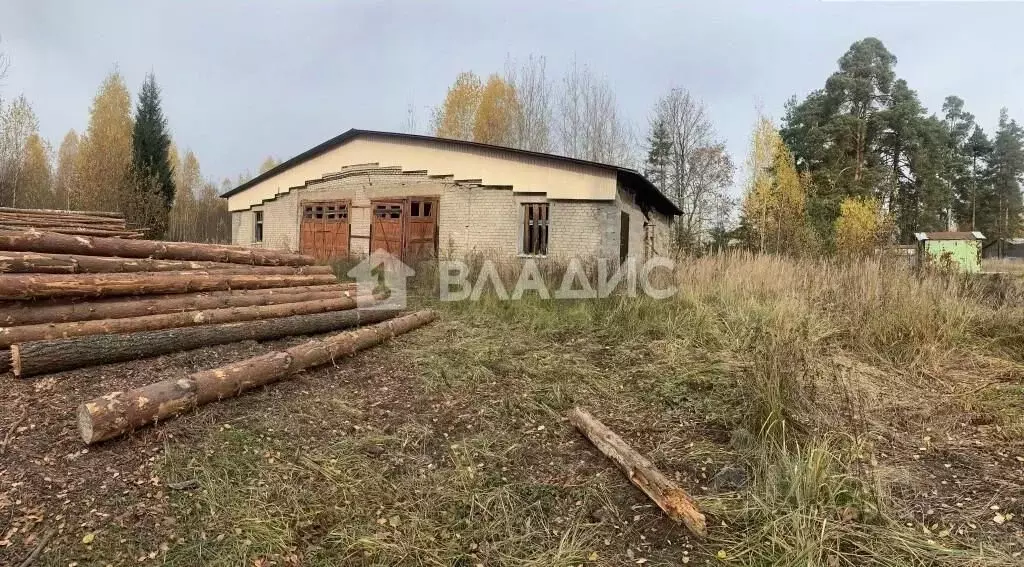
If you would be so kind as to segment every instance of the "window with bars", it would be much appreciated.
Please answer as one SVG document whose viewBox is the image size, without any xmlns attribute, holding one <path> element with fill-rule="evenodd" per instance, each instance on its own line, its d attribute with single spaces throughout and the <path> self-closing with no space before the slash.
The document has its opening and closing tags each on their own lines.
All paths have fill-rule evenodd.
<svg viewBox="0 0 1024 567">
<path fill-rule="evenodd" d="M 347 203 L 341 202 L 329 202 L 325 203 L 305 203 L 303 206 L 303 220 L 318 220 L 324 222 L 344 222 L 348 220 L 348 207 Z"/>
<path fill-rule="evenodd" d="M 547 254 L 549 221 L 549 205 L 545 203 L 528 203 L 523 205 L 522 243 L 521 254 L 528 255 L 542 256 Z"/>
<path fill-rule="evenodd" d="M 254 211 L 254 225 L 253 242 L 263 242 L 263 211 Z"/>
</svg>

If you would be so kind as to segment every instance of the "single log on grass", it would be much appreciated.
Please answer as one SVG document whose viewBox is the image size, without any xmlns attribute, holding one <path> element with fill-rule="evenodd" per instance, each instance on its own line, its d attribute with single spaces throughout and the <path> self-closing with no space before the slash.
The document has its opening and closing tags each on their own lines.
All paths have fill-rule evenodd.
<svg viewBox="0 0 1024 567">
<path fill-rule="evenodd" d="M 287 265 L 298 266 L 315 264 L 315 259 L 309 256 L 274 250 L 239 246 L 135 239 L 76 236 L 30 229 L 22 231 L 0 231 L 0 250 L 144 258 L 210 261 L 260 265 Z"/>
<path fill-rule="evenodd" d="M 581 408 L 576 407 L 569 414 L 570 422 L 587 437 L 599 451 L 614 462 L 626 475 L 632 483 L 638 487 L 666 513 L 673 520 L 684 523 L 691 532 L 699 536 L 705 536 L 707 532 L 705 518 L 689 495 L 664 475 L 645 457 L 633 449 L 617 435 L 603 424 Z"/>
<path fill-rule="evenodd" d="M 163 260 L 147 258 L 126 258 L 63 254 L 9 251 L 0 251 L 0 273 L 49 273 L 53 274 L 158 272 L 200 270 L 215 270 L 221 273 L 229 273 L 220 270 L 232 270 L 236 273 L 316 274 L 333 274 L 331 267 L 325 265 L 296 267 L 252 266 L 222 262 L 175 260 Z"/>
<path fill-rule="evenodd" d="M 395 336 L 422 326 L 436 319 L 436 313 L 428 310 L 418 312 L 359 329 L 304 343 L 283 351 L 273 352 L 220 367 L 192 374 L 185 378 L 164 380 L 127 392 L 116 392 L 82 403 L 77 410 L 79 431 L 85 443 L 90 444 L 113 438 L 145 425 L 168 418 L 206 404 L 239 395 L 243 392 L 288 378 L 303 370 L 321 365 L 379 344 Z"/>
<path fill-rule="evenodd" d="M 194 310 L 302 302 L 351 296 L 356 292 L 355 284 L 332 284 L 324 285 L 242 290 L 230 290 L 194 293 L 153 295 L 135 298 L 115 297 L 81 301 L 63 299 L 31 302 L 23 301 L 11 301 L 0 304 L 0 325 L 15 326 L 106 319 L 115 319 Z"/>
<path fill-rule="evenodd" d="M 10 351 L 0 351 L 0 373 L 12 369 L 15 375 L 23 378 L 66 370 L 156 356 L 213 345 L 250 340 L 264 341 L 291 336 L 321 334 L 346 328 L 375 323 L 389 319 L 399 314 L 397 310 L 375 309 L 351 309 L 338 311 L 234 323 L 170 329 L 123 334 L 97 335 L 76 338 L 22 343 L 12 346 Z"/>
<path fill-rule="evenodd" d="M 0 347 L 34 341 L 114 333 L 123 333 L 234 322 L 351 309 L 357 307 L 357 297 L 334 297 L 329 299 L 301 302 L 292 302 L 273 305 L 264 305 L 178 312 L 117 319 L 105 319 L 65 323 L 30 325 L 0 328 Z"/>
<path fill-rule="evenodd" d="M 22 274 L 0 275 L 0 299 L 35 299 L 69 297 L 91 297 L 180 293 L 234 289 L 285 287 L 305 285 L 320 285 L 338 282 L 333 275 L 324 274 L 302 275 L 285 275 L 247 272 L 239 274 L 216 271 L 145 272 L 117 274 Z"/>
</svg>

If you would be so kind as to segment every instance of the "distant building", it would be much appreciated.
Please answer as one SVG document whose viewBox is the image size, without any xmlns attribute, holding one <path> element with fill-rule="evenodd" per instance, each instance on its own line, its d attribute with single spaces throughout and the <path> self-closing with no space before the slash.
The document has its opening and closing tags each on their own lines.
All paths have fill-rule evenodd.
<svg viewBox="0 0 1024 567">
<path fill-rule="evenodd" d="M 984 245 L 982 249 L 982 254 L 983 258 L 998 258 L 1018 260 L 1024 261 L 1024 238 L 1006 238 L 1002 239 L 994 239 Z"/>
<path fill-rule="evenodd" d="M 962 272 L 969 273 L 976 273 L 981 271 L 981 245 L 984 238 L 983 234 L 979 232 L 935 232 L 925 233 L 915 233 L 918 243 L 918 252 L 919 263 L 928 262 L 959 267 Z"/>
</svg>

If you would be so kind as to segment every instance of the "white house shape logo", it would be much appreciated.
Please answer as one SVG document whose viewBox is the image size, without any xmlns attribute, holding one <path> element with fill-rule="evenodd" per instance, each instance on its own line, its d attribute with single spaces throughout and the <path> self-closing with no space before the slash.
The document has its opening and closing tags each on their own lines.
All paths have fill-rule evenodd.
<svg viewBox="0 0 1024 567">
<path fill-rule="evenodd" d="M 348 271 L 347 275 L 355 280 L 357 291 L 357 305 L 361 308 L 401 309 L 406 307 L 407 279 L 415 275 L 415 271 L 396 257 L 382 250 L 376 250 L 354 267 Z"/>
</svg>

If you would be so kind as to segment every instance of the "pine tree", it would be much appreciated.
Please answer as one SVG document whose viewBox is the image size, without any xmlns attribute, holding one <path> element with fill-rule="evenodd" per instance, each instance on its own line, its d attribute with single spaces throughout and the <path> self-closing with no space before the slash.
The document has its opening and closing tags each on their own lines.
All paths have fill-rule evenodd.
<svg viewBox="0 0 1024 567">
<path fill-rule="evenodd" d="M 172 167 L 169 157 L 170 138 L 167 131 L 167 122 L 162 112 L 160 98 L 160 91 L 154 76 L 151 72 L 146 77 L 139 94 L 135 117 L 132 142 L 132 161 L 134 173 L 138 176 L 152 179 L 168 210 L 174 200 L 175 190 Z"/>
<path fill-rule="evenodd" d="M 947 153 L 946 166 L 942 176 L 953 196 L 953 210 L 958 226 L 965 227 L 974 226 L 971 212 L 973 208 L 970 144 L 973 133 L 976 129 L 974 116 L 964 110 L 964 100 L 955 96 L 949 96 L 945 99 L 942 109 L 944 117 L 943 124 L 947 137 Z"/>
<path fill-rule="evenodd" d="M 1024 177 L 1024 130 L 1013 120 L 1009 118 L 1007 109 L 1000 110 L 999 125 L 993 144 L 993 150 L 989 166 L 991 171 L 992 193 L 996 213 L 991 226 L 979 227 L 988 239 L 1001 239 L 1016 236 L 1021 224 L 1022 201 L 1021 182 Z"/>
</svg>

